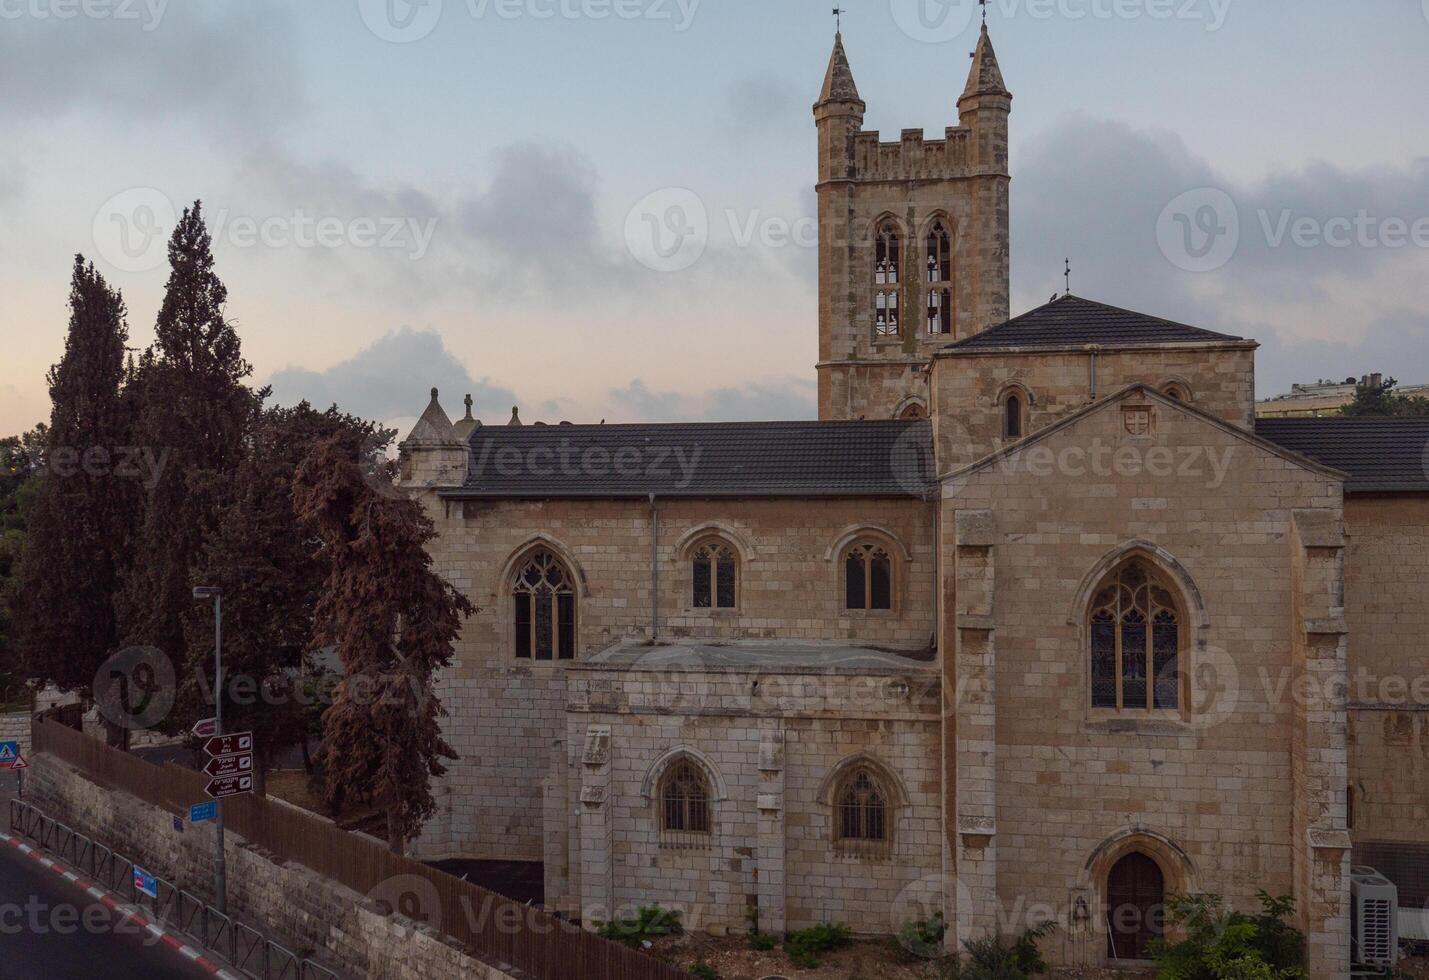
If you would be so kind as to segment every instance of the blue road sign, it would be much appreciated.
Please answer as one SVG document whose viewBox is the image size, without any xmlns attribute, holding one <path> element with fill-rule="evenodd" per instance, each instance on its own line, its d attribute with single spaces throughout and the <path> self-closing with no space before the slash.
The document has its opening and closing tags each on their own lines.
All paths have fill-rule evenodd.
<svg viewBox="0 0 1429 980">
<path fill-rule="evenodd" d="M 211 820 L 216 818 L 216 801 L 208 801 L 202 803 L 192 804 L 190 807 L 189 816 L 190 822 L 195 823 Z"/>
<path fill-rule="evenodd" d="M 157 882 L 155 876 L 148 873 L 138 866 L 133 865 L 133 880 L 136 893 L 141 893 L 152 898 L 157 898 Z"/>
<path fill-rule="evenodd" d="M 0 767 L 7 768 L 13 765 L 15 761 L 19 758 L 19 743 L 16 741 L 4 741 L 0 743 Z"/>
</svg>

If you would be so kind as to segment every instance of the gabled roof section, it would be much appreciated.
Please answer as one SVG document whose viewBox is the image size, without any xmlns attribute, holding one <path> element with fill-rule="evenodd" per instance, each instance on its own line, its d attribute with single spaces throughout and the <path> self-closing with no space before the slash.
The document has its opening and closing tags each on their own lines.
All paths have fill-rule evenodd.
<svg viewBox="0 0 1429 980">
<path fill-rule="evenodd" d="M 1187 402 L 1172 398 L 1153 388 L 1138 382 L 1082 408 L 1014 443 L 1007 445 L 975 462 L 939 476 L 940 484 L 954 479 L 961 480 L 1004 459 L 1015 455 L 1075 425 L 1083 419 L 1121 403 L 1138 394 L 1163 406 L 1183 412 L 1268 453 L 1278 456 L 1319 475 L 1337 480 L 1347 480 L 1347 473 L 1234 425 Z"/>
<path fill-rule="evenodd" d="M 1039 350 L 1082 347 L 1093 344 L 1111 348 L 1180 344 L 1254 343 L 1243 338 L 1219 333 L 1093 301 L 1069 294 L 958 342 L 945 346 L 940 353 L 977 352 L 989 350 Z"/>
<path fill-rule="evenodd" d="M 468 477 L 463 487 L 443 492 L 443 496 L 458 499 L 620 498 L 671 497 L 878 497 L 926 498 L 934 492 L 931 424 L 926 420 L 860 420 L 732 423 L 482 426 L 469 435 Z"/>
<path fill-rule="evenodd" d="M 817 104 L 834 101 L 861 102 L 848 59 L 841 40 L 841 33 L 837 33 L 820 95 Z"/>
<path fill-rule="evenodd" d="M 972 56 L 972 63 L 966 86 L 961 98 L 988 94 L 1006 96 L 1011 94 L 1006 88 L 989 35 L 986 23 L 984 23 L 977 43 Z"/>
<path fill-rule="evenodd" d="M 1296 418 L 1257 418 L 1255 427 L 1258 436 L 1350 474 L 1345 486 L 1346 493 L 1429 493 L 1429 418 L 1376 418 L 1342 417 Z"/>
</svg>

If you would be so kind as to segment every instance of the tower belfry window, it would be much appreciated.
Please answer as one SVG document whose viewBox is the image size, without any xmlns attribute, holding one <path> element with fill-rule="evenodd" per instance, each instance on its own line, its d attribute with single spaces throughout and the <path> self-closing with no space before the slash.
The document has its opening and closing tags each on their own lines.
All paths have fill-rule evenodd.
<svg viewBox="0 0 1429 980">
<path fill-rule="evenodd" d="M 926 328 L 929 335 L 949 335 L 953 333 L 954 308 L 953 303 L 951 236 L 945 223 L 937 219 L 930 228 L 925 243 L 925 280 L 927 284 L 927 309 Z"/>
<path fill-rule="evenodd" d="M 879 226 L 875 242 L 875 285 L 897 284 L 899 280 L 900 254 L 900 242 L 896 226 L 891 222 L 886 222 Z"/>
</svg>

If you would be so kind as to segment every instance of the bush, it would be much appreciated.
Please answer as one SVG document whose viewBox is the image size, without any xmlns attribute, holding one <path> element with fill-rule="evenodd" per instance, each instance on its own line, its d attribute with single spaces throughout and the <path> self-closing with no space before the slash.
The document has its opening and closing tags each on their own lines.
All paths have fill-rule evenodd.
<svg viewBox="0 0 1429 980">
<path fill-rule="evenodd" d="M 1158 980 L 1296 980 L 1304 977 L 1304 936 L 1287 921 L 1295 912 L 1291 897 L 1275 898 L 1260 891 L 1261 912 L 1254 916 L 1226 909 L 1220 895 L 1202 895 L 1172 898 L 1168 902 L 1168 920 L 1186 930 L 1187 938 L 1173 945 L 1161 939 L 1152 944 L 1152 956 L 1158 966 Z"/>
<path fill-rule="evenodd" d="M 784 950 L 794 964 L 808 968 L 818 967 L 819 954 L 848 945 L 851 940 L 851 931 L 848 926 L 841 923 L 825 923 L 802 930 L 785 934 Z"/>
<path fill-rule="evenodd" d="M 634 918 L 621 919 L 599 924 L 597 931 L 601 937 L 619 942 L 633 948 L 639 948 L 644 941 L 663 936 L 680 934 L 683 930 L 681 921 L 682 913 L 678 910 L 666 910 L 657 905 L 639 907 Z"/>
<path fill-rule="evenodd" d="M 927 919 L 915 920 L 903 925 L 898 934 L 898 941 L 902 950 L 914 957 L 925 959 L 935 959 L 943 956 L 943 942 L 947 928 L 940 910 Z"/>
<path fill-rule="evenodd" d="M 1047 966 L 1038 947 L 1038 942 L 1056 929 L 1055 923 L 1049 922 L 1036 928 L 1027 930 L 1014 939 L 999 935 L 964 942 L 966 963 L 961 956 L 954 961 L 950 975 L 953 980 L 1026 980 L 1031 976 L 1047 972 Z"/>
<path fill-rule="evenodd" d="M 690 973 L 701 980 L 721 980 L 718 972 L 701 957 L 690 969 Z"/>
<path fill-rule="evenodd" d="M 761 933 L 756 931 L 749 934 L 749 940 L 752 948 L 758 951 L 768 951 L 773 949 L 777 943 L 777 936 L 769 933 Z"/>
</svg>

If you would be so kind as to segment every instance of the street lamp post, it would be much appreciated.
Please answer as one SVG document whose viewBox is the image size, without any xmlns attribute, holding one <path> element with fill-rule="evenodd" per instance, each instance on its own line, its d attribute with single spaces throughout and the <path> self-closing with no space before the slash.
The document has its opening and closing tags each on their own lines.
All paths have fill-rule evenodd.
<svg viewBox="0 0 1429 980">
<path fill-rule="evenodd" d="M 223 683 L 221 649 L 222 631 L 222 591 L 219 587 L 194 587 L 193 596 L 196 600 L 212 598 L 214 603 L 214 667 L 215 735 L 223 735 L 222 705 L 223 697 Z M 224 810 L 223 800 L 215 800 L 216 847 L 215 852 L 215 906 L 220 913 L 226 914 L 226 876 Z"/>
</svg>

